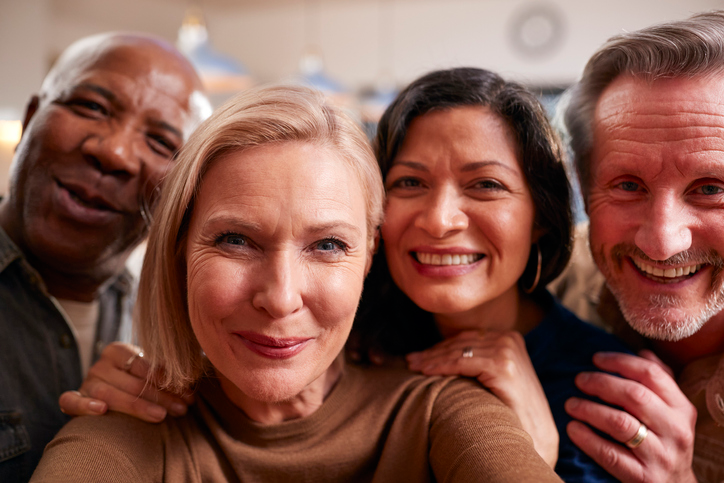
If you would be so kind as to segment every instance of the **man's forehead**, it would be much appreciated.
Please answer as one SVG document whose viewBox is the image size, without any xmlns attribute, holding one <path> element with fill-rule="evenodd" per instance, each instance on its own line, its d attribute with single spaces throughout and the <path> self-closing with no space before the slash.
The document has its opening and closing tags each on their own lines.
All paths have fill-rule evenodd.
<svg viewBox="0 0 724 483">
<path fill-rule="evenodd" d="M 701 113 L 724 114 L 724 74 L 720 73 L 678 78 L 664 78 L 651 81 L 643 78 L 630 75 L 621 75 L 612 81 L 601 94 L 596 107 L 596 120 L 601 120 L 613 115 L 622 114 L 680 114 L 688 112 Z"/>
<path fill-rule="evenodd" d="M 146 38 L 117 39 L 112 38 L 80 46 L 61 58 L 43 85 L 41 95 L 50 101 L 71 90 L 89 88 L 98 92 L 105 90 L 109 95 L 103 96 L 110 99 L 132 94 L 147 108 L 180 109 L 189 120 L 180 121 L 189 125 L 178 126 L 187 137 L 195 125 L 210 114 L 210 106 L 202 91 L 200 80 L 188 61 L 175 51 Z"/>
</svg>

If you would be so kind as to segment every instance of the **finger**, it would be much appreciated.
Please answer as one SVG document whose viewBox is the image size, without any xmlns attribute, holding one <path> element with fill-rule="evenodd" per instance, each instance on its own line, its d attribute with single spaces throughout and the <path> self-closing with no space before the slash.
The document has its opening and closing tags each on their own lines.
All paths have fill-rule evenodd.
<svg viewBox="0 0 724 483">
<path fill-rule="evenodd" d="M 649 360 L 658 364 L 662 367 L 667 374 L 673 378 L 675 378 L 673 370 L 667 365 L 653 352 L 645 349 L 639 352 L 639 356 L 645 359 Z"/>
<path fill-rule="evenodd" d="M 155 403 L 124 391 L 102 381 L 93 383 L 93 393 L 98 399 L 106 402 L 110 410 L 121 412 L 130 415 L 148 422 L 160 422 L 165 418 L 168 412 L 166 408 L 160 404 Z"/>
<path fill-rule="evenodd" d="M 71 416 L 94 415 L 102 415 L 108 410 L 106 402 L 83 396 L 79 391 L 66 391 L 59 397 L 59 404 L 62 412 Z"/>
<path fill-rule="evenodd" d="M 596 366 L 606 371 L 618 373 L 625 378 L 638 382 L 651 390 L 669 405 L 682 405 L 688 401 L 679 388 L 675 381 L 660 364 L 644 358 L 628 354 L 608 352 L 599 352 L 594 355 L 593 361 Z"/>
<path fill-rule="evenodd" d="M 450 344 L 418 353 L 413 357 L 408 357 L 408 365 L 411 370 L 424 372 L 438 366 L 447 366 L 454 364 L 468 362 L 472 360 L 490 357 L 490 353 L 488 348 L 480 345 L 474 347 L 470 345 Z M 472 351 L 472 357 L 464 357 L 464 353 L 469 350 Z"/>
<path fill-rule="evenodd" d="M 602 372 L 581 372 L 573 379 L 577 387 L 586 394 L 597 397 L 613 405 L 621 407 L 638 419 L 642 418 L 642 408 L 646 408 L 647 414 L 660 417 L 665 417 L 669 409 L 663 400 L 655 393 L 645 386 L 635 381 Z M 643 421 L 648 424 L 649 420 Z"/>
<path fill-rule="evenodd" d="M 566 401 L 564 408 L 571 417 L 584 422 L 610 436 L 617 441 L 623 444 L 633 439 L 637 434 L 642 423 L 629 413 L 591 401 L 579 398 L 571 398 Z M 653 433 L 649 432 L 644 442 L 634 450 L 639 458 L 645 458 L 654 448 L 655 444 Z"/>
<path fill-rule="evenodd" d="M 613 476 L 622 481 L 646 481 L 644 468 L 638 459 L 626 448 L 601 437 L 584 424 L 578 421 L 572 421 L 567 426 L 566 431 L 572 442 Z"/>
<path fill-rule="evenodd" d="M 499 338 L 495 336 L 482 337 L 478 332 L 469 332 L 464 333 L 470 337 L 462 338 L 459 336 L 441 342 L 430 348 L 423 351 L 411 353 L 406 356 L 407 360 L 417 368 L 412 370 L 418 370 L 423 366 L 428 365 L 439 359 L 448 359 L 463 358 L 463 354 L 469 349 L 473 351 L 473 357 L 482 354 L 499 343 Z"/>
<path fill-rule="evenodd" d="M 98 378 L 88 378 L 80 389 L 89 396 L 107 402 L 111 410 L 127 413 L 128 401 L 138 399 L 146 400 L 151 406 L 139 405 L 142 407 L 153 408 L 155 416 L 161 414 L 152 406 L 156 405 L 161 406 L 173 416 L 180 416 L 186 413 L 188 404 L 184 398 L 166 391 L 160 390 L 143 380 L 125 372 L 118 371 L 106 380 Z M 123 393 L 123 397 L 118 396 Z"/>
</svg>

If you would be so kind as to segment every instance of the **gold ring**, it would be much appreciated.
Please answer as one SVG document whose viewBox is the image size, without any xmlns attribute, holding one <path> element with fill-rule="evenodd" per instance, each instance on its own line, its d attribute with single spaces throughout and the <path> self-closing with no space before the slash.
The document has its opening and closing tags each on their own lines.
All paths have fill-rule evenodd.
<svg viewBox="0 0 724 483">
<path fill-rule="evenodd" d="M 142 351 L 138 351 L 140 352 L 137 352 L 133 355 L 124 363 L 123 368 L 124 371 L 130 373 L 131 368 L 134 361 L 138 358 L 143 358 L 144 355 Z"/>
<path fill-rule="evenodd" d="M 464 347 L 462 353 L 461 357 L 464 358 L 472 358 L 473 356 L 473 348 L 468 346 L 469 347 Z"/>
<path fill-rule="evenodd" d="M 629 440 L 625 444 L 628 448 L 632 449 L 636 448 L 642 444 L 648 434 L 648 429 L 644 423 L 640 422 L 639 428 L 635 435 Z"/>
</svg>

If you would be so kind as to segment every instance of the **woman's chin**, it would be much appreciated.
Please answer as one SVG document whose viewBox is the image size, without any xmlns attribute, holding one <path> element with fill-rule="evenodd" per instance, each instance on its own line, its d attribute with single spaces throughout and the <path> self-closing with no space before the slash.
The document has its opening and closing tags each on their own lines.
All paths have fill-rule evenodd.
<svg viewBox="0 0 724 483">
<path fill-rule="evenodd" d="M 229 398 L 239 406 L 242 401 L 253 401 L 266 404 L 276 404 L 290 401 L 299 395 L 309 383 L 306 379 L 312 379 L 292 370 L 279 369 L 272 371 L 267 370 L 263 371 L 241 370 L 227 376 L 217 370 L 222 387 Z"/>
</svg>

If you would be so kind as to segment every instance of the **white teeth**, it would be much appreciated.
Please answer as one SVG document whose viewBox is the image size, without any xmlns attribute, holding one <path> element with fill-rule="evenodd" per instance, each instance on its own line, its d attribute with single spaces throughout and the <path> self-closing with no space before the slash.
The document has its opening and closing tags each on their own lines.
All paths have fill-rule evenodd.
<svg viewBox="0 0 724 483">
<path fill-rule="evenodd" d="M 450 265 L 466 265 L 471 264 L 482 258 L 482 254 L 435 254 L 416 252 L 415 254 L 417 259 L 421 264 L 430 265 L 441 265 L 445 266 Z"/>
<path fill-rule="evenodd" d="M 659 277 L 666 278 L 675 278 L 684 276 L 695 273 L 701 268 L 702 264 L 691 265 L 683 267 L 670 268 L 664 269 L 655 267 L 637 260 L 633 260 L 638 269 L 648 274 Z"/>
</svg>

